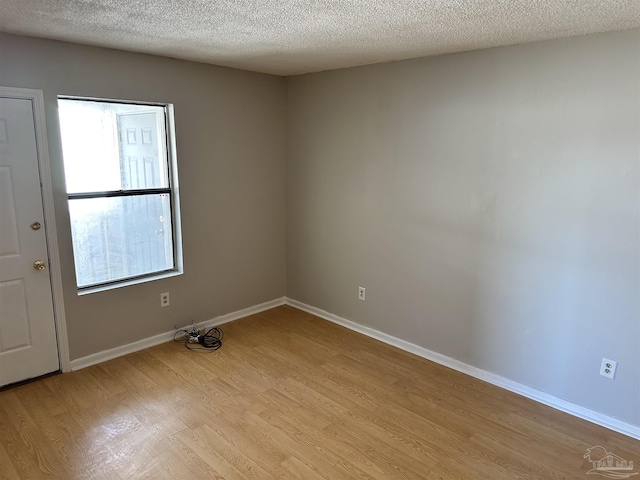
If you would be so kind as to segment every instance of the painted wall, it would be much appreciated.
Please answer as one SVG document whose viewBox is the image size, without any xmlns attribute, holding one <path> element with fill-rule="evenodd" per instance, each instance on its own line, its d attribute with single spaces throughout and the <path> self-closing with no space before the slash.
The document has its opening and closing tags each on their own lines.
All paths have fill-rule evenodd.
<svg viewBox="0 0 640 480">
<path fill-rule="evenodd" d="M 640 426 L 640 29 L 305 75 L 287 78 L 287 296 L 302 302 L 632 424 Z M 598 375 L 602 356 L 619 361 L 615 382 Z M 366 287 L 366 302 L 357 300 L 358 285 Z"/>
<path fill-rule="evenodd" d="M 158 57 L 0 34 L 0 84 L 44 90 L 71 356 L 77 358 L 164 332 L 179 324 L 201 321 L 285 295 L 289 297 L 635 425 L 640 425 L 640 29 L 306 75 L 286 79 Z M 77 297 L 56 108 L 58 94 L 169 102 L 175 105 L 182 211 L 185 274 L 174 278 Z M 615 382 L 597 375 L 602 356 L 619 361 Z M 159 308 L 159 292 L 171 291 L 171 308 Z M 366 303 L 356 299 L 359 284 L 367 288 Z"/>
<path fill-rule="evenodd" d="M 23 37 L 0 34 L 0 85 L 39 89 L 44 91 L 67 322 L 71 360 L 171 330 L 174 325 L 202 321 L 285 295 L 285 158 L 284 154 L 285 112 L 284 79 L 277 77 L 171 59 Z M 57 116 L 56 97 L 60 94 L 174 103 L 183 233 L 184 275 L 105 292 L 77 296 Z M 171 295 L 171 307 L 160 308 L 159 294 L 168 291 Z"/>
</svg>

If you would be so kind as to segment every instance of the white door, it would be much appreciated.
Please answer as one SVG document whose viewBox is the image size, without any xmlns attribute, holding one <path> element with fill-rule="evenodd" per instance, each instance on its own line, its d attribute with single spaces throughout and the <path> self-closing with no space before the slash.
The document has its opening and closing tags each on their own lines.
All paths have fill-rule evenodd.
<svg viewBox="0 0 640 480">
<path fill-rule="evenodd" d="M 35 113 L 32 99 L 0 97 L 0 386 L 35 377 L 58 370 L 59 364 L 44 218 L 34 119 Z"/>
<path fill-rule="evenodd" d="M 123 189 L 161 188 L 168 185 L 168 179 L 162 179 L 164 169 L 161 166 L 167 162 L 163 159 L 159 159 L 158 132 L 161 127 L 157 113 L 156 112 L 119 113 L 117 117 L 118 139 Z M 126 251 L 129 257 L 135 260 L 128 263 L 128 275 L 132 276 L 171 268 L 172 256 L 167 259 L 167 253 L 173 254 L 171 246 L 167 246 L 167 241 L 171 242 L 170 236 L 164 235 L 163 222 L 164 206 L 153 196 L 144 195 L 130 198 L 124 208 L 129 212 L 125 216 L 125 222 L 139 222 L 144 218 L 144 225 L 128 225 L 125 231 L 136 232 L 136 235 L 124 236 L 127 243 Z"/>
</svg>

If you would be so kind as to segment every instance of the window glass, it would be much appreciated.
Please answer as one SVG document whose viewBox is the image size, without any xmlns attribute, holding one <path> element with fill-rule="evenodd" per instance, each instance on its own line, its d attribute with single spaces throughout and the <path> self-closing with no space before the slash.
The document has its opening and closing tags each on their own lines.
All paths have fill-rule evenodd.
<svg viewBox="0 0 640 480">
<path fill-rule="evenodd" d="M 59 98 L 59 113 L 77 282 L 79 289 L 108 285 L 137 278 L 146 279 L 152 276 L 177 270 L 176 232 L 177 198 L 171 187 L 176 180 L 168 143 L 168 133 L 173 131 L 167 113 L 167 106 L 135 104 L 72 98 Z"/>
</svg>

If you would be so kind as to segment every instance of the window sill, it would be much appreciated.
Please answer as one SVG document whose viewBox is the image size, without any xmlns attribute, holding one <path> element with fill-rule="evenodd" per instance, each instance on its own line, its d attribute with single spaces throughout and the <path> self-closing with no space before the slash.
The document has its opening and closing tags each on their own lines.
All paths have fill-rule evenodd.
<svg viewBox="0 0 640 480">
<path fill-rule="evenodd" d="M 124 281 L 112 284 L 94 287 L 89 288 L 77 291 L 77 295 L 81 296 L 115 289 L 149 282 L 161 279 L 169 278 L 182 275 L 184 271 L 180 270 L 165 272 L 157 275 Z"/>
</svg>

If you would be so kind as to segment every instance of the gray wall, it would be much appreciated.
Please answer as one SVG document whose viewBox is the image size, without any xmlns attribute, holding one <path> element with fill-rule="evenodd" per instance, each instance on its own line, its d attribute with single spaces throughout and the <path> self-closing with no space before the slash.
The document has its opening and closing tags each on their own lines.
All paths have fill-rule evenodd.
<svg viewBox="0 0 640 480">
<path fill-rule="evenodd" d="M 71 360 L 167 331 L 175 325 L 201 321 L 280 297 L 285 294 L 285 158 L 284 154 L 285 112 L 284 80 L 278 77 L 152 56 L 0 34 L 0 85 L 39 89 L 44 92 L 64 290 Z M 94 294 L 77 296 L 57 118 L 56 96 L 60 94 L 174 103 L 180 183 L 185 275 Z M 171 307 L 159 308 L 159 294 L 166 291 L 171 293 Z"/>
<path fill-rule="evenodd" d="M 292 77 L 287 80 L 287 296 L 623 421 L 640 426 L 640 260 L 639 256 L 640 70 L 640 30 L 636 30 L 494 49 Z M 619 361 L 615 382 L 598 375 L 602 356 Z M 356 299 L 359 284 L 368 289 L 365 303 Z"/>
<path fill-rule="evenodd" d="M 73 359 L 168 331 L 175 325 L 204 320 L 285 295 L 290 297 L 627 422 L 640 426 L 640 189 L 640 29 L 307 75 L 287 79 L 151 56 L 0 34 L 0 85 L 44 90 L 71 355 Z M 76 293 L 56 108 L 57 94 L 169 102 L 175 105 L 183 226 L 185 275 L 80 297 Z M 597 375 L 603 355 L 620 362 L 615 382 Z M 171 307 L 159 308 L 159 292 L 171 291 Z M 367 302 L 357 301 L 357 286 L 367 287 Z"/>
</svg>

